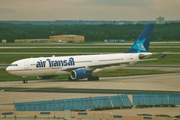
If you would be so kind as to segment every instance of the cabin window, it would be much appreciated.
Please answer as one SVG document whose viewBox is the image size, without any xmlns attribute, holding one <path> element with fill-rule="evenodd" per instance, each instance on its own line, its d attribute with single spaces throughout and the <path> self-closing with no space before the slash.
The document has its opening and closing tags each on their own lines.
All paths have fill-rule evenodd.
<svg viewBox="0 0 180 120">
<path fill-rule="evenodd" d="M 30 66 L 36 66 L 38 64 L 30 64 Z"/>
<path fill-rule="evenodd" d="M 83 63 L 90 62 L 94 62 L 92 61 L 75 61 L 75 63 Z"/>
</svg>

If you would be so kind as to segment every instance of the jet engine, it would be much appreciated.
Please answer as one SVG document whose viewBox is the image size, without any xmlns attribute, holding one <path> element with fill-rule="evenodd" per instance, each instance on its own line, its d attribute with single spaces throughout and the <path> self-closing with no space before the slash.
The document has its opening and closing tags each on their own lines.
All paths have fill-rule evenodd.
<svg viewBox="0 0 180 120">
<path fill-rule="evenodd" d="M 92 72 L 87 70 L 79 69 L 71 71 L 70 75 L 71 79 L 75 80 L 76 79 L 81 79 L 85 78 L 92 77 Z"/>
<path fill-rule="evenodd" d="M 37 76 L 38 79 L 42 79 L 44 77 L 42 76 Z"/>
</svg>

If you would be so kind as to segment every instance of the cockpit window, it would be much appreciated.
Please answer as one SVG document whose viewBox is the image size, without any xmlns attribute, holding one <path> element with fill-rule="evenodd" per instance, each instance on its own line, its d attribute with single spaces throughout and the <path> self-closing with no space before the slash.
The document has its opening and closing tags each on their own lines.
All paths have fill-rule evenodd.
<svg viewBox="0 0 180 120">
<path fill-rule="evenodd" d="M 12 64 L 9 66 L 18 66 L 18 64 Z"/>
</svg>

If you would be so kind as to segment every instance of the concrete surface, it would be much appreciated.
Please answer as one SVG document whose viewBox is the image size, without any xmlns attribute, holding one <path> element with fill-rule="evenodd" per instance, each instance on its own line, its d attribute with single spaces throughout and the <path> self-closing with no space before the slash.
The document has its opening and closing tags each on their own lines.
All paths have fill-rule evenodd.
<svg viewBox="0 0 180 120">
<path fill-rule="evenodd" d="M 14 91 L 6 92 L 6 87 L 12 88 L 11 87 L 17 88 L 32 89 L 36 89 L 44 88 L 75 88 L 80 89 L 78 88 L 91 89 L 106 89 L 113 90 L 111 89 L 128 90 L 147 90 L 168 91 L 175 91 L 180 92 L 180 74 L 178 73 L 173 73 L 171 74 L 167 74 L 145 75 L 134 76 L 118 77 L 105 77 L 100 79 L 100 81 L 88 81 L 84 80 L 76 82 L 64 80 L 58 80 L 54 79 L 48 80 L 38 80 L 30 81 L 26 84 L 22 83 L 22 81 L 2 82 L 0 82 L 0 89 L 4 88 L 4 91 L 0 92 L 0 113 L 5 112 L 14 111 L 13 101 L 14 102 L 20 102 L 37 101 L 50 100 L 57 99 L 76 98 L 85 97 L 106 96 L 110 96 L 115 94 L 109 94 L 79 93 L 64 93 L 42 92 L 23 92 L 23 90 L 18 92 L 12 92 Z M 100 112 L 111 112 L 114 114 L 128 115 L 147 114 L 167 114 L 172 116 L 179 115 L 180 113 L 180 107 L 175 107 L 177 108 L 155 108 L 135 109 L 137 108 L 129 109 L 114 110 L 106 111 L 97 111 Z"/>
<path fill-rule="evenodd" d="M 147 90 L 174 91 L 179 91 L 180 93 L 180 74 L 178 73 L 174 73 L 170 74 L 164 74 L 144 75 L 131 76 L 115 77 L 103 77 L 98 81 L 89 81 L 85 80 L 75 81 L 69 81 L 65 79 L 61 79 L 41 80 L 37 80 L 29 81 L 27 82 L 29 83 L 25 84 L 21 81 L 1 82 L 0 83 L 0 88 L 10 87 L 23 88 L 27 88 L 31 89 L 36 88 L 71 88 L 97 89 L 111 89 L 130 90 Z"/>
</svg>

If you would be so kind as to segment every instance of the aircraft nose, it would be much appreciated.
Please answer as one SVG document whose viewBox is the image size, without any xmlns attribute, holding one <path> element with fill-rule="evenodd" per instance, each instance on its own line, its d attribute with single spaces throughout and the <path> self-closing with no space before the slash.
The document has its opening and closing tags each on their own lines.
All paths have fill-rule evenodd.
<svg viewBox="0 0 180 120">
<path fill-rule="evenodd" d="M 11 66 L 8 66 L 6 69 L 7 72 L 10 73 L 12 69 Z"/>
<path fill-rule="evenodd" d="M 8 68 L 7 66 L 6 71 L 9 72 L 10 68 L 9 66 Z"/>
</svg>

